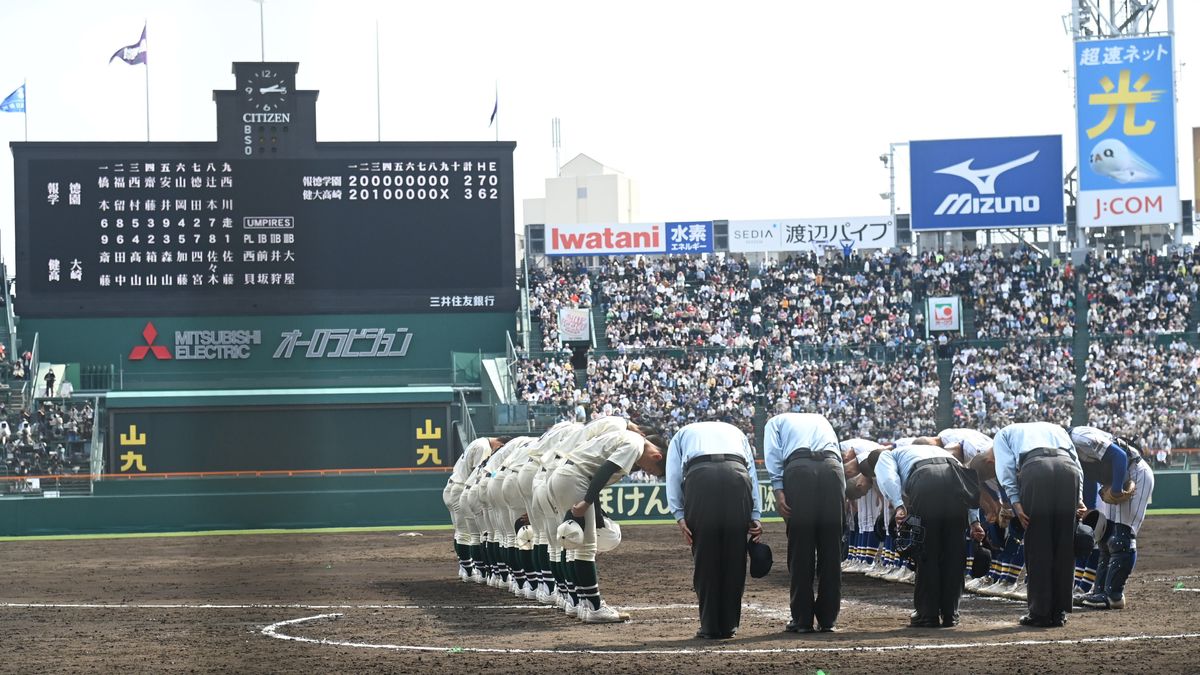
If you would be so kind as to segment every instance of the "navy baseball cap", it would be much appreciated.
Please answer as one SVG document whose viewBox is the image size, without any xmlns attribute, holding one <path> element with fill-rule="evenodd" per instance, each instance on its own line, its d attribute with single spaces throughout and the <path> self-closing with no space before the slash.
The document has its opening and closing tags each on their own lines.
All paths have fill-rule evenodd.
<svg viewBox="0 0 1200 675">
<path fill-rule="evenodd" d="M 747 549 L 750 561 L 750 573 L 753 578 L 761 578 L 766 576 L 769 572 L 773 563 L 773 557 L 771 549 L 768 545 L 759 541 L 750 540 L 747 545 Z"/>
</svg>

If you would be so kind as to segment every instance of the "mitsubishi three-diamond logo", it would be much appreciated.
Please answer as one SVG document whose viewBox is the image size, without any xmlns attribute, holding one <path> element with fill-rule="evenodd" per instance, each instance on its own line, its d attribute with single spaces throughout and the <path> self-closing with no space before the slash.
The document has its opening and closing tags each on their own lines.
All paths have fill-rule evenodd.
<svg viewBox="0 0 1200 675">
<path fill-rule="evenodd" d="M 152 353 L 156 359 L 163 360 L 170 360 L 172 357 L 170 351 L 165 346 L 153 344 L 158 334 L 158 333 L 152 322 L 148 322 L 142 332 L 146 344 L 134 346 L 129 355 L 129 360 L 143 360 L 146 356 L 148 352 Z"/>
</svg>

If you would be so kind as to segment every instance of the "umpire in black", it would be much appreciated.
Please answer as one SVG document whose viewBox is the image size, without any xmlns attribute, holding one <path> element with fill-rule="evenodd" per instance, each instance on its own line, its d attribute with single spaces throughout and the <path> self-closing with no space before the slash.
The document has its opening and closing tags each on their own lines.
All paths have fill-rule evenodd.
<svg viewBox="0 0 1200 675">
<path fill-rule="evenodd" d="M 969 522 L 972 537 L 981 542 L 984 534 L 978 515 L 978 480 L 974 473 L 964 469 L 955 457 L 940 447 L 924 445 L 906 445 L 889 451 L 875 450 L 858 466 L 865 475 L 871 476 L 894 509 L 895 520 L 901 529 L 908 528 L 923 540 L 914 550 L 916 569 L 914 596 L 915 610 L 910 619 L 910 626 L 920 628 L 955 627 L 959 622 L 959 602 L 963 587 L 963 572 L 965 560 L 965 533 Z"/>
<path fill-rule="evenodd" d="M 826 632 L 834 630 L 840 608 L 842 540 L 846 481 L 840 446 L 835 432 L 828 420 L 820 414 L 784 413 L 768 419 L 764 431 L 764 457 L 779 512 L 787 521 L 788 550 L 787 561 L 791 577 L 790 596 L 791 620 L 784 629 L 789 632 L 806 633 L 817 631 Z M 817 593 L 813 593 L 814 576 L 817 582 Z"/>
<path fill-rule="evenodd" d="M 734 635 L 740 623 L 741 605 L 746 580 L 748 539 L 757 540 L 761 535 L 761 500 L 753 452 L 744 433 L 735 426 L 722 422 L 699 422 L 683 426 L 670 441 L 666 461 L 666 477 L 668 505 L 692 551 L 694 563 L 693 586 L 698 597 L 701 626 L 695 637 L 706 639 L 728 639 Z"/>
<path fill-rule="evenodd" d="M 1074 540 L 1076 520 L 1083 511 L 1082 486 L 1083 472 L 1070 435 L 1060 426 L 1045 421 L 1007 425 L 994 436 L 993 449 L 997 479 L 1025 530 L 1028 613 L 1019 620 L 1022 626 L 1059 627 L 1064 625 L 1071 610 L 1074 575 Z"/>
</svg>

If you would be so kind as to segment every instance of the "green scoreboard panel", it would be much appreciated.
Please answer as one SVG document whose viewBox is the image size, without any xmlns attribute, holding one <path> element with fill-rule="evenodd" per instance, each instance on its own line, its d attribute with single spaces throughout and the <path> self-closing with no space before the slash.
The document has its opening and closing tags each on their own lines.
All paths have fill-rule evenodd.
<svg viewBox="0 0 1200 675">
<path fill-rule="evenodd" d="M 109 412 L 110 433 L 105 474 L 139 474 L 253 471 L 295 471 L 337 469 L 434 468 L 449 467 L 449 407 L 444 405 L 377 405 L 369 406 L 249 406 L 227 407 L 119 409 Z"/>
</svg>

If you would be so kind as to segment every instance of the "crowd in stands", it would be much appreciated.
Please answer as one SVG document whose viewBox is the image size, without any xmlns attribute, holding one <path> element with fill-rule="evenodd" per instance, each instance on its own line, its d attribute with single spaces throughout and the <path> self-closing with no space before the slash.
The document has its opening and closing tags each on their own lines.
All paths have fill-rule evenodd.
<svg viewBox="0 0 1200 675">
<path fill-rule="evenodd" d="M 565 410 L 573 408 L 584 394 L 577 386 L 574 372 L 568 358 L 563 354 L 552 353 L 541 359 L 534 360 L 528 359 L 519 361 L 516 365 L 515 377 L 517 398 L 520 402 L 536 405 L 553 405 Z"/>
<path fill-rule="evenodd" d="M 1180 339 L 1164 346 L 1147 339 L 1124 339 L 1116 342 L 1095 341 L 1091 344 L 1087 374 L 1087 406 L 1091 423 L 1113 431 L 1153 449 L 1162 448 L 1200 447 L 1200 352 Z"/>
<path fill-rule="evenodd" d="M 1144 336 L 1187 331 L 1200 280 L 1200 252 L 1106 254 L 1091 258 L 1079 270 L 1065 260 L 1050 260 L 1030 247 L 1005 252 L 993 247 L 964 252 L 800 253 L 779 260 L 749 261 L 737 255 L 605 257 L 589 272 L 574 258 L 531 273 L 531 305 L 542 322 L 545 352 L 560 350 L 554 325 L 559 306 L 602 307 L 606 326 L 601 347 L 615 353 L 592 355 L 585 386 L 579 387 L 564 356 L 525 360 L 518 365 L 518 396 L 523 401 L 559 405 L 563 418 L 618 414 L 655 421 L 670 430 L 696 419 L 725 419 L 751 431 L 755 412 L 810 411 L 824 413 L 844 435 L 884 438 L 926 433 L 936 425 L 938 383 L 934 355 L 952 358 L 953 423 L 992 433 L 1010 423 L 1035 419 L 1071 424 L 1075 365 L 1070 344 L 1075 331 L 1077 287 L 1086 294 L 1089 332 Z M 1088 404 L 1093 424 L 1110 426 L 1150 447 L 1200 447 L 1197 353 L 1180 341 L 1168 348 L 1144 344 L 1115 346 L 1092 343 Z M 925 338 L 924 298 L 959 294 L 970 315 L 966 333 L 941 341 Z M 1167 372 L 1162 379 L 1138 377 L 1139 372 Z M 959 343 L 971 337 L 1001 342 Z"/>
<path fill-rule="evenodd" d="M 591 360 L 588 367 L 588 388 L 593 416 L 620 415 L 645 421 L 671 433 L 688 423 L 713 419 L 730 422 L 752 436 L 756 401 L 763 395 L 763 359 L 744 352 L 720 351 L 692 351 L 683 354 L 641 353 L 603 355 Z"/>
<path fill-rule="evenodd" d="M 1105 258 L 1092 256 L 1085 285 L 1089 301 L 1088 324 L 1092 333 L 1119 333 L 1129 336 L 1177 333 L 1186 330 L 1192 299 L 1196 297 L 1200 270 L 1200 259 L 1190 258 L 1178 253 L 1161 256 L 1151 253 L 1126 253 Z"/>
<path fill-rule="evenodd" d="M 914 291 L 908 270 L 909 254 L 878 254 L 867 257 L 803 253 L 776 263 L 750 264 L 736 256 L 607 258 L 598 271 L 600 295 L 606 308 L 606 342 L 614 349 L 709 347 L 773 349 L 815 344 L 830 346 L 903 343 L 923 334 L 923 314 L 913 314 Z"/>
<path fill-rule="evenodd" d="M 531 316 L 541 322 L 543 338 L 542 349 L 548 352 L 560 350 L 558 327 L 558 311 L 563 308 L 588 308 L 592 306 L 591 280 L 587 269 L 570 261 L 555 261 L 550 267 L 532 267 L 529 271 L 529 303 Z"/>
<path fill-rule="evenodd" d="M 45 400 L 36 406 L 34 414 L 24 411 L 13 411 L 0 403 L 0 446 L 4 461 L 3 470 L 7 476 L 38 476 L 88 473 L 90 469 L 89 445 L 92 437 L 95 414 L 90 402 Z"/>
<path fill-rule="evenodd" d="M 951 386 L 955 426 L 974 428 L 992 436 L 1007 424 L 1032 421 L 1049 421 L 1070 427 L 1073 402 L 1074 364 L 1070 345 L 1051 342 L 1017 341 L 999 348 L 984 348 L 970 347 L 958 350 L 953 359 Z"/>
<path fill-rule="evenodd" d="M 771 414 L 787 412 L 817 412 L 827 417 L 842 438 L 859 437 L 877 439 L 891 439 L 928 434 L 935 428 L 938 392 L 936 363 L 931 349 L 925 349 L 918 357 L 887 362 L 854 359 L 838 361 L 810 360 L 780 360 L 769 365 L 767 379 L 767 399 L 771 405 Z"/>
</svg>

